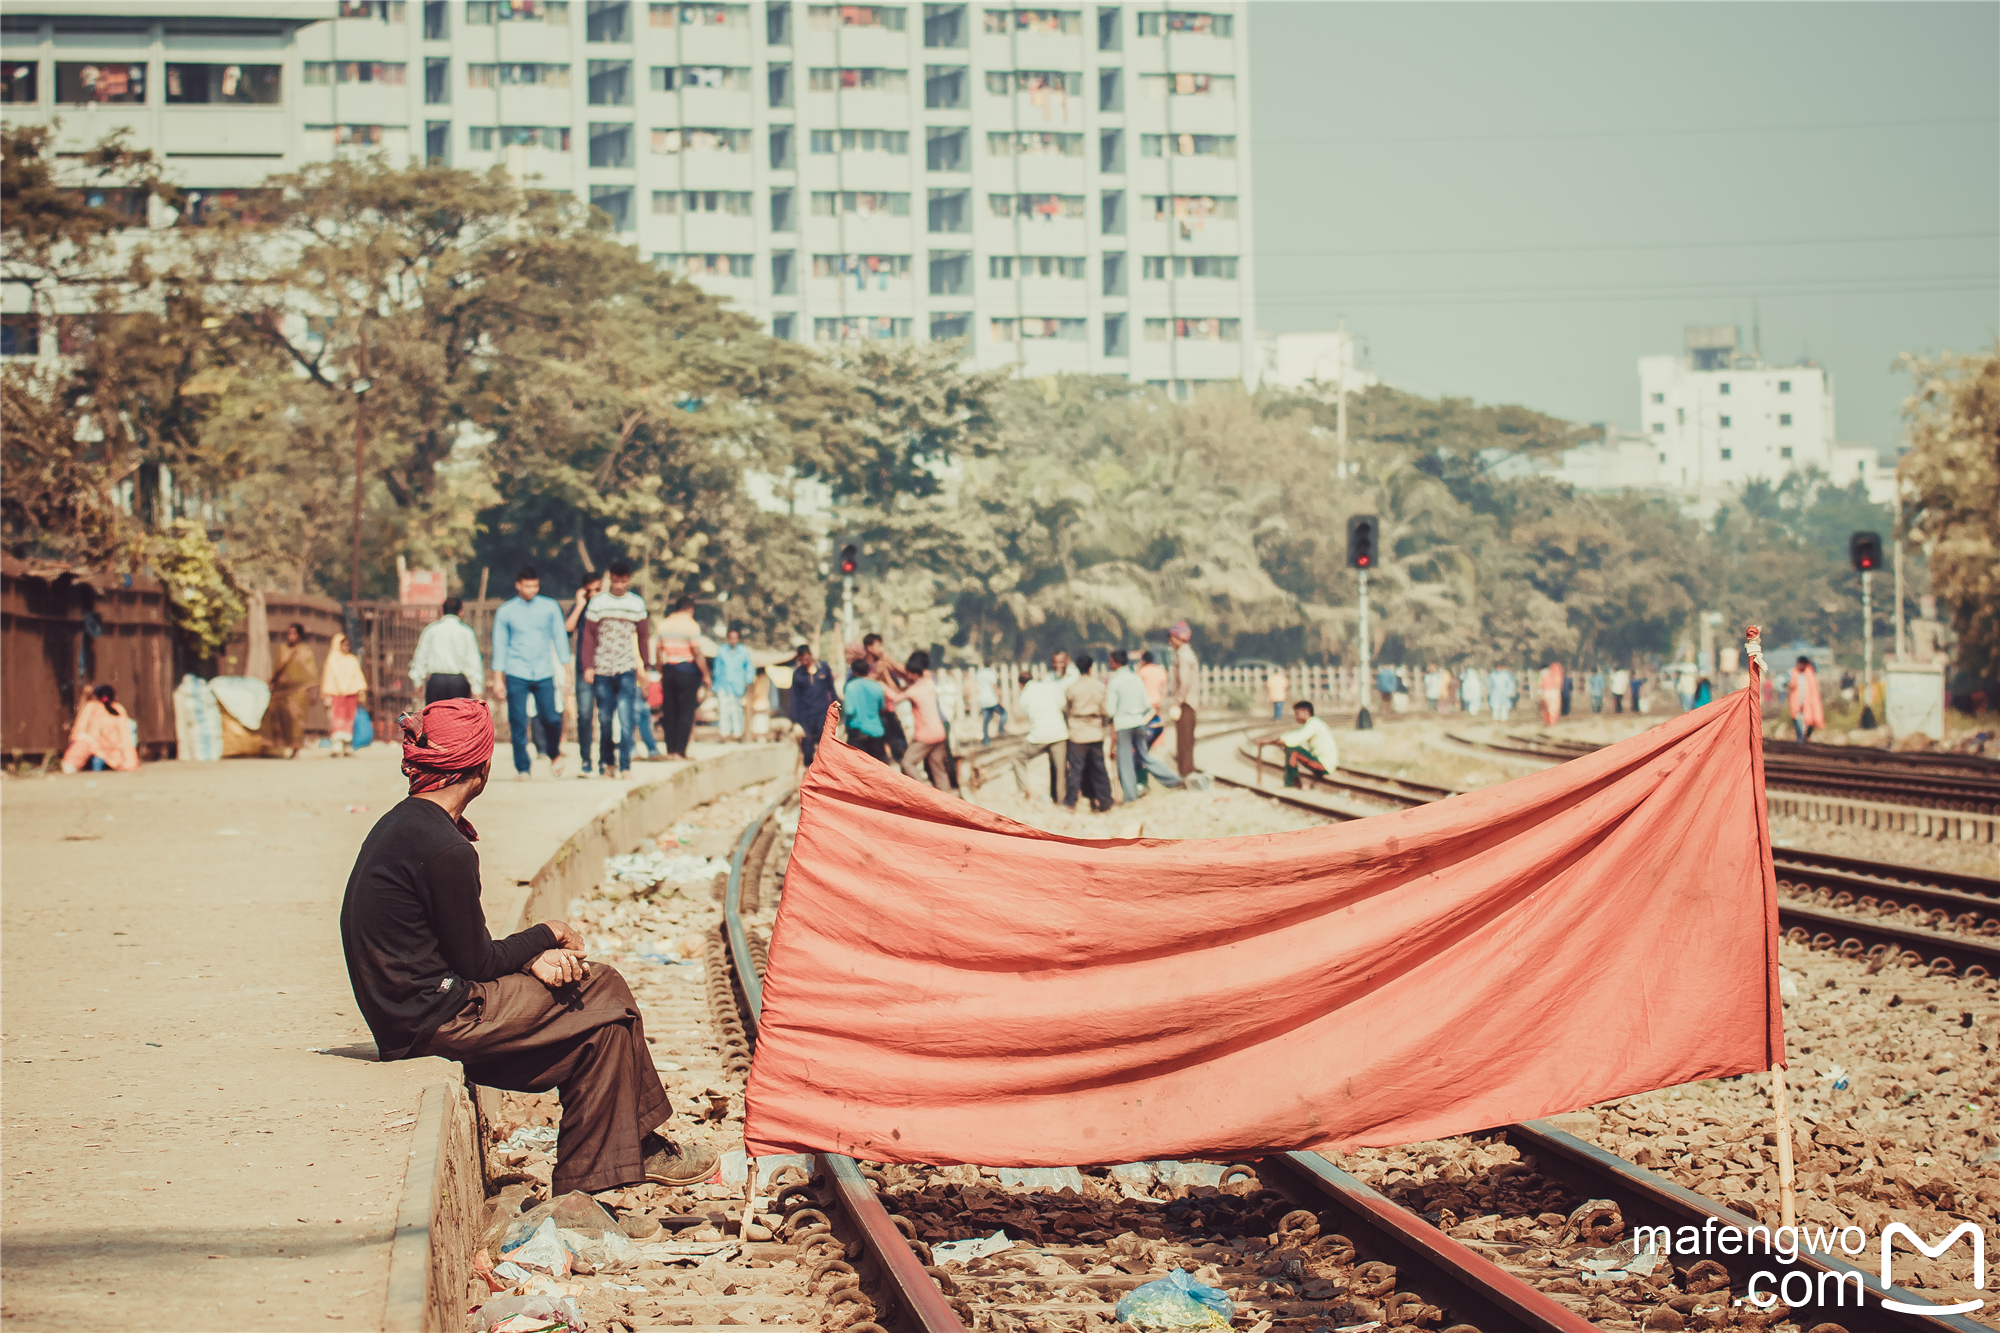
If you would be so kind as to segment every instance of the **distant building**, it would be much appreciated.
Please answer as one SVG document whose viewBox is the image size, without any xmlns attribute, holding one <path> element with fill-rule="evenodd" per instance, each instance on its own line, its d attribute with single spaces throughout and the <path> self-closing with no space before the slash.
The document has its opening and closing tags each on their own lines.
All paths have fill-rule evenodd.
<svg viewBox="0 0 2000 1333">
<path fill-rule="evenodd" d="M 1652 444 L 1658 486 L 1679 495 L 1684 503 L 1705 512 L 1752 480 L 1778 481 L 1791 472 L 1816 468 L 1842 486 L 1861 480 L 1873 498 L 1888 499 L 1890 478 L 1872 447 L 1836 444 L 1833 383 L 1825 369 L 1807 360 L 1790 366 L 1769 366 L 1756 352 L 1743 349 L 1736 326 L 1688 327 L 1682 354 L 1639 358 L 1641 435 Z"/>
<path fill-rule="evenodd" d="M 1300 332 L 1261 335 L 1257 342 L 1258 385 L 1299 390 L 1316 381 L 1327 386 L 1338 385 L 1344 372 L 1350 393 L 1379 383 L 1379 376 L 1356 366 L 1356 337 L 1345 329 L 1336 331 Z"/>
</svg>

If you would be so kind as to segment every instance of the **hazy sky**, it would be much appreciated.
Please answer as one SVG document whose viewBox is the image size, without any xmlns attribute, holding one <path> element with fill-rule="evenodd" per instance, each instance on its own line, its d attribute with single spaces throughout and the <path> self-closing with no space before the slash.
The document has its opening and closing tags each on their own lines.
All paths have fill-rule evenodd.
<svg viewBox="0 0 2000 1333">
<path fill-rule="evenodd" d="M 1250 10 L 1257 319 L 1267 332 L 1332 328 L 1341 315 L 1365 342 L 1364 364 L 1410 391 L 1517 402 L 1576 420 L 1638 425 L 1637 356 L 1681 350 L 1683 325 L 1739 323 L 1748 343 L 1755 306 L 1767 360 L 1814 358 L 1833 372 L 1839 439 L 1892 446 L 1907 380 L 1888 369 L 1898 352 L 1989 347 L 2000 325 L 2000 6 L 1992 3 L 1328 3 L 1323 0 L 1261 0 Z"/>
</svg>

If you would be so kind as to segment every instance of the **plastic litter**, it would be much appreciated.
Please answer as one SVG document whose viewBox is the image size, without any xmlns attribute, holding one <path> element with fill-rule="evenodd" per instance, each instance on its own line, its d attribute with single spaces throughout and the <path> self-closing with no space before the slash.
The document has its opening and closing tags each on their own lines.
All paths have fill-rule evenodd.
<svg viewBox="0 0 2000 1333">
<path fill-rule="evenodd" d="M 542 1295 L 502 1297 L 486 1303 L 471 1316 L 470 1326 L 474 1333 L 567 1333 L 584 1328 L 581 1310 L 571 1298 Z"/>
<path fill-rule="evenodd" d="M 1647 1276 L 1668 1263 L 1667 1256 L 1650 1248 L 1644 1253 L 1638 1253 L 1634 1242 L 1630 1239 L 1583 1256 L 1576 1261 L 1585 1279 L 1617 1282 L 1636 1276 Z"/>
<path fill-rule="evenodd" d="M 512 1258 L 515 1248 L 540 1229 L 544 1221 L 552 1221 L 556 1228 L 578 1232 L 593 1239 L 608 1231 L 622 1231 L 613 1215 L 589 1196 L 580 1192 L 573 1191 L 555 1199 L 544 1202 L 512 1220 L 499 1246 L 500 1253 Z"/>
<path fill-rule="evenodd" d="M 742 1245 L 739 1241 L 724 1240 L 709 1242 L 660 1242 L 636 1246 L 641 1258 L 671 1263 L 698 1263 L 713 1256 L 733 1254 Z"/>
<path fill-rule="evenodd" d="M 932 1245 L 932 1253 L 935 1263 L 940 1265 L 951 1262 L 965 1263 L 1010 1249 L 1015 1242 L 1008 1238 L 1004 1230 L 996 1232 L 991 1237 L 965 1239 Z"/>
<path fill-rule="evenodd" d="M 570 1271 L 573 1255 L 563 1239 L 553 1217 L 544 1217 L 537 1226 L 515 1245 L 503 1249 L 507 1263 L 529 1269 L 541 1270 L 557 1276 L 565 1275 Z"/>
<path fill-rule="evenodd" d="M 248 731 L 257 732 L 270 701 L 270 688 L 268 682 L 249 676 L 218 676 L 209 682 L 210 692 L 223 710 Z"/>
<path fill-rule="evenodd" d="M 604 871 L 606 895 L 613 897 L 630 897 L 670 885 L 677 889 L 683 886 L 710 884 L 717 873 L 727 871 L 728 863 L 688 853 L 669 854 L 656 849 L 606 858 Z"/>
<path fill-rule="evenodd" d="M 521 1150 L 536 1150 L 553 1149 L 558 1141 L 559 1130 L 554 1126 L 533 1125 L 516 1128 L 501 1146 L 506 1149 Z"/>
<path fill-rule="evenodd" d="M 532 1280 L 533 1274 L 512 1261 L 497 1264 L 491 1271 L 498 1277 L 511 1284 L 525 1283 Z"/>
<path fill-rule="evenodd" d="M 1085 1191 L 1081 1171 L 1075 1167 L 1047 1168 L 1003 1168 L 996 1169 L 1001 1184 L 1007 1187 L 1050 1190 L 1070 1188 L 1081 1194 Z"/>
<path fill-rule="evenodd" d="M 575 1255 L 597 1271 L 610 1271 L 629 1266 L 640 1261 L 643 1257 L 635 1244 L 619 1230 L 606 1230 L 598 1236 L 590 1236 L 574 1230 L 560 1229 L 559 1234 L 564 1243 Z"/>
<path fill-rule="evenodd" d="M 1119 1321 L 1137 1326 L 1176 1329 L 1230 1329 L 1234 1306 L 1222 1291 L 1197 1281 L 1184 1270 L 1176 1269 L 1165 1278 L 1143 1284 L 1117 1303 L 1115 1315 Z"/>
</svg>

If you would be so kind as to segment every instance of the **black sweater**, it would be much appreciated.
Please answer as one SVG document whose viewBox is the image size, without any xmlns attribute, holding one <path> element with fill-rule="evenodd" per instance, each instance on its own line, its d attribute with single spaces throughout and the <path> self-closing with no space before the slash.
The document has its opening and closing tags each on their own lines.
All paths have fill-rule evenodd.
<svg viewBox="0 0 2000 1333">
<path fill-rule="evenodd" d="M 343 946 L 355 998 L 376 1040 L 381 1061 L 405 1058 L 462 1007 L 467 997 L 466 981 L 489 981 L 520 970 L 538 954 L 557 945 L 553 933 L 540 923 L 495 943 L 487 930 L 481 904 L 478 854 L 447 813 L 434 802 L 409 797 L 385 814 L 368 834 L 350 877 L 341 914 Z"/>
</svg>

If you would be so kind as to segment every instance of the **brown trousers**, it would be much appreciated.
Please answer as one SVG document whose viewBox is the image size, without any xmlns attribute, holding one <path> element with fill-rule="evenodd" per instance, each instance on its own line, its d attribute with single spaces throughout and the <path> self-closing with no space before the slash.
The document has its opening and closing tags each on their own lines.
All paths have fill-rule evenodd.
<svg viewBox="0 0 2000 1333">
<path fill-rule="evenodd" d="M 1196 709 L 1190 704 L 1182 704 L 1180 713 L 1176 723 L 1176 764 L 1179 775 L 1184 778 L 1195 772 L 1195 743 Z"/>
<path fill-rule="evenodd" d="M 614 967 L 594 962 L 584 980 L 553 991 L 527 973 L 516 973 L 491 982 L 467 983 L 471 995 L 462 1009 L 413 1053 L 461 1061 L 473 1082 L 532 1094 L 557 1089 L 562 1108 L 552 1194 L 600 1191 L 643 1181 L 643 1137 L 668 1119 L 672 1109 L 651 1059 L 639 1009 L 626 981 Z"/>
</svg>

